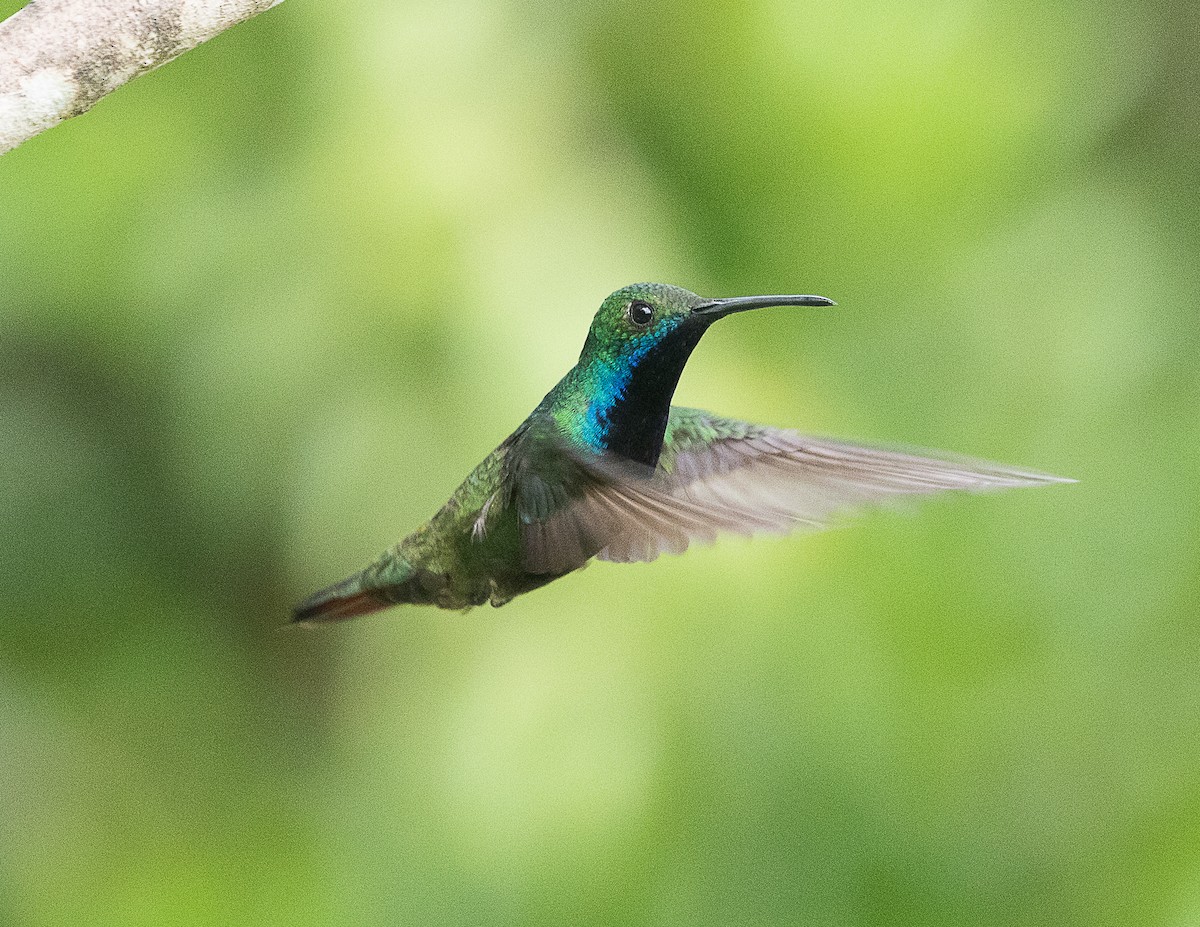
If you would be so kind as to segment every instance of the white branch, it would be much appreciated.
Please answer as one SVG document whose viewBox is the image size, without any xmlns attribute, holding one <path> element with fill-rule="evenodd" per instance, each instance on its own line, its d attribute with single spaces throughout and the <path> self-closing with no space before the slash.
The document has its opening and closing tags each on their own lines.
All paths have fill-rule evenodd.
<svg viewBox="0 0 1200 927">
<path fill-rule="evenodd" d="M 224 30 L 275 5 L 283 0 L 34 0 L 0 24 L 0 154 L 68 118 L 85 112 L 104 96 L 138 76 L 173 59 Z"/>
</svg>

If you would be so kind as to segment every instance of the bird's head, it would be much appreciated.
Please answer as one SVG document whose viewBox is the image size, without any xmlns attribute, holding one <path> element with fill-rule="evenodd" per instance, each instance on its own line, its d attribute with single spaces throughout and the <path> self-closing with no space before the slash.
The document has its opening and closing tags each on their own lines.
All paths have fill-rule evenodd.
<svg viewBox="0 0 1200 927">
<path fill-rule="evenodd" d="M 682 288 L 661 284 L 643 283 L 624 287 L 608 297 L 597 312 L 575 369 L 565 378 L 566 387 L 546 398 L 554 402 L 561 427 L 574 441 L 594 451 L 605 451 L 653 467 L 660 453 L 672 396 L 691 352 L 711 323 L 731 313 L 772 306 L 831 306 L 834 301 L 818 296 L 759 296 L 709 300 Z"/>
<path fill-rule="evenodd" d="M 659 283 L 638 283 L 618 290 L 605 299 L 594 318 L 580 360 L 598 357 L 610 363 L 637 363 L 651 354 L 666 350 L 671 354 L 677 353 L 671 347 L 677 345 L 689 353 L 710 324 L 727 315 L 742 311 L 773 306 L 833 306 L 834 302 L 824 297 L 807 295 L 778 295 L 707 299 L 682 288 Z"/>
</svg>

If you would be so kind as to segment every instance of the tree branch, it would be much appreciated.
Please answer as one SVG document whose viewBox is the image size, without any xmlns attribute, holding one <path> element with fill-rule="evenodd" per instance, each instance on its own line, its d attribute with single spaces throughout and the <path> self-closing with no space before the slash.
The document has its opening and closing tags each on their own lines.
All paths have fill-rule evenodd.
<svg viewBox="0 0 1200 927">
<path fill-rule="evenodd" d="M 34 0 L 0 24 L 0 154 L 68 118 L 87 111 L 104 96 L 138 76 L 169 61 L 228 28 L 275 5 L 283 0 Z"/>
</svg>

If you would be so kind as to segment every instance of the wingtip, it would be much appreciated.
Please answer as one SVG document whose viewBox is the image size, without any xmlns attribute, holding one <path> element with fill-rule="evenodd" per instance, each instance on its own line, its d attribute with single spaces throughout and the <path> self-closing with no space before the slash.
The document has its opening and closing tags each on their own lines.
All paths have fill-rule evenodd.
<svg viewBox="0 0 1200 927">
<path fill-rule="evenodd" d="M 1014 486 L 1031 486 L 1079 483 L 1078 479 L 1037 471 L 1013 471 L 1011 475 L 1015 481 Z"/>
</svg>

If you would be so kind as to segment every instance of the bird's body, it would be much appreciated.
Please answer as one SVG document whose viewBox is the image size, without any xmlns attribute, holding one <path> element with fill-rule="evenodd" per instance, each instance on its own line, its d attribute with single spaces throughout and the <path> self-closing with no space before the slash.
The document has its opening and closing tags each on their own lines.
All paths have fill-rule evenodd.
<svg viewBox="0 0 1200 927">
<path fill-rule="evenodd" d="M 616 291 L 600 306 L 578 362 L 516 430 L 473 470 L 434 517 L 360 572 L 313 595 L 295 609 L 297 621 L 341 620 L 402 603 L 463 609 L 489 602 L 497 606 L 585 565 L 592 557 L 621 562 L 652 560 L 661 552 L 682 552 L 691 542 L 712 540 L 718 532 L 784 532 L 801 526 L 820 527 L 839 510 L 900 495 L 952 489 L 981 490 L 1061 481 L 1057 478 L 980 462 L 920 456 L 818 439 L 669 404 L 689 356 L 712 321 L 734 312 L 771 305 L 832 305 L 828 299 L 804 296 L 707 300 L 681 289 L 660 284 L 639 284 Z"/>
</svg>

